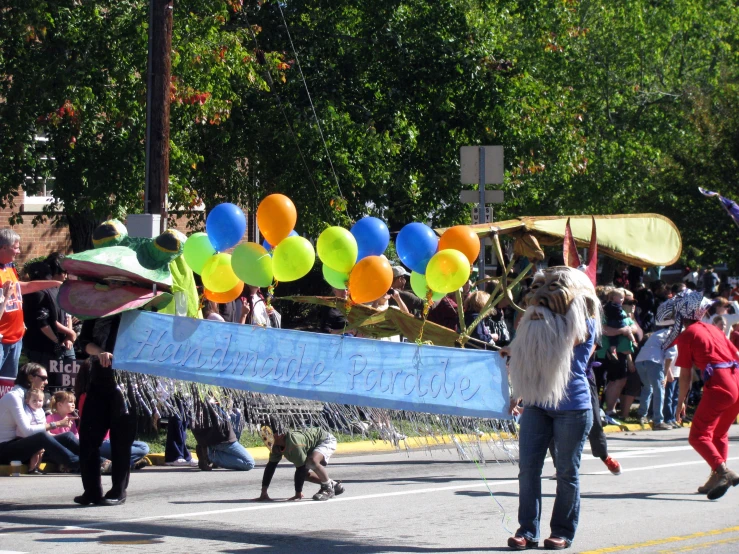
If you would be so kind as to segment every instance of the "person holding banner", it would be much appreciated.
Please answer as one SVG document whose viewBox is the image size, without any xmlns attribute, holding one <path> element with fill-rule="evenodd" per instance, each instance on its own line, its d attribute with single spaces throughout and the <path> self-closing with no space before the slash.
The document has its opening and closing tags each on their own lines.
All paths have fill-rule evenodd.
<svg viewBox="0 0 739 554">
<path fill-rule="evenodd" d="M 571 547 L 579 521 L 580 503 L 579 468 L 584 444 L 593 423 L 592 397 L 587 375 L 587 366 L 596 341 L 601 333 L 601 305 L 590 280 L 584 273 L 570 267 L 553 267 L 536 274 L 526 299 L 527 308 L 511 346 L 501 349 L 501 356 L 510 356 L 509 368 L 513 399 L 511 406 L 512 413 L 521 399 L 525 406 L 520 421 L 519 444 L 519 527 L 514 536 L 508 539 L 508 547 L 516 551 L 538 547 L 542 504 L 541 477 L 544 461 L 549 444 L 553 439 L 557 447 L 556 471 L 557 489 L 551 521 L 551 536 L 544 541 L 544 547 L 553 551 Z"/>
</svg>

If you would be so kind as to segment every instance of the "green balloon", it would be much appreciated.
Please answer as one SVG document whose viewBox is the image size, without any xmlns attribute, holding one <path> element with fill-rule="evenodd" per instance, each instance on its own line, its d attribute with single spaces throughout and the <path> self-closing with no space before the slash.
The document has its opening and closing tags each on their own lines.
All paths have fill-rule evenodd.
<svg viewBox="0 0 739 554">
<path fill-rule="evenodd" d="M 307 274 L 311 269 L 315 262 L 315 251 L 311 243 L 305 238 L 298 236 L 284 238 L 275 248 L 272 256 L 274 276 L 277 281 L 287 282 L 299 279 Z"/>
<path fill-rule="evenodd" d="M 410 281 L 412 290 L 418 297 L 425 301 L 429 290 L 425 275 L 412 271 Z M 437 292 L 433 292 L 432 299 L 436 303 L 445 296 L 444 293 Z"/>
<path fill-rule="evenodd" d="M 273 263 L 272 259 L 264 247 L 256 243 L 250 242 L 239 244 L 234 250 L 231 259 L 232 268 L 237 277 L 250 286 L 267 287 L 271 285 L 273 281 Z"/>
<path fill-rule="evenodd" d="M 196 232 L 189 237 L 185 243 L 184 248 L 184 256 L 187 264 L 196 274 L 201 274 L 205 264 L 216 252 L 212 245 L 206 233 L 202 232 Z"/>
<path fill-rule="evenodd" d="M 355 238 L 349 231 L 341 227 L 333 226 L 324 230 L 319 237 L 317 243 L 317 248 L 318 256 L 323 263 L 339 273 L 349 273 L 355 264 L 358 253 L 358 246 Z"/>
<path fill-rule="evenodd" d="M 449 293 L 457 290 L 463 286 L 469 278 L 470 274 L 470 267 L 468 259 L 460 251 L 452 249 L 446 249 L 438 252 L 432 257 L 427 266 L 425 275 L 427 283 L 430 289 L 436 292 Z"/>
<path fill-rule="evenodd" d="M 324 264 L 322 267 L 323 276 L 326 282 L 328 282 L 333 288 L 337 289 L 342 290 L 347 288 L 347 283 L 350 275 L 336 271 Z"/>
<path fill-rule="evenodd" d="M 219 253 L 212 256 L 204 265 L 201 276 L 204 287 L 214 293 L 220 293 L 229 291 L 235 287 L 239 282 L 239 278 L 234 274 L 231 264 L 231 255 L 223 253 Z"/>
</svg>

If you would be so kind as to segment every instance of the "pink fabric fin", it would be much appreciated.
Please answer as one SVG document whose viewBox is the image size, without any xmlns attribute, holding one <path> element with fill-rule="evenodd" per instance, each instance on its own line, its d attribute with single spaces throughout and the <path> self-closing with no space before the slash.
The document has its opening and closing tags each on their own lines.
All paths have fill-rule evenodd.
<svg viewBox="0 0 739 554">
<path fill-rule="evenodd" d="M 563 246 L 563 252 L 564 262 L 566 266 L 574 268 L 579 268 L 581 264 L 576 244 L 573 237 L 570 224 L 570 219 L 568 218 L 566 223 Z"/>
<path fill-rule="evenodd" d="M 597 246 L 596 222 L 593 216 L 592 221 L 592 227 L 590 243 L 588 253 L 588 259 L 587 266 L 585 270 L 586 275 L 589 277 L 594 286 L 596 286 L 597 276 L 598 249 Z"/>
</svg>

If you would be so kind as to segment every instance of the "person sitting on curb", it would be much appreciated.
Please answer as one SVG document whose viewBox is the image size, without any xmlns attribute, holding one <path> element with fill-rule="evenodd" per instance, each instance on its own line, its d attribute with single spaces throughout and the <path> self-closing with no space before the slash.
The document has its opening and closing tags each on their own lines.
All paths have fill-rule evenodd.
<svg viewBox="0 0 739 554">
<path fill-rule="evenodd" d="M 304 498 L 302 491 L 305 480 L 321 485 L 320 490 L 313 496 L 313 500 L 325 501 L 343 493 L 345 489 L 340 481 L 332 481 L 329 477 L 325 467 L 336 448 L 337 442 L 333 435 L 319 428 L 308 428 L 298 431 L 292 431 L 282 432 L 274 421 L 271 427 L 265 425 L 261 429 L 261 435 L 264 442 L 271 454 L 263 475 L 261 495 L 255 500 L 264 501 L 270 501 L 267 491 L 279 461 L 284 457 L 296 466 L 294 481 L 295 485 L 295 495 L 288 500 L 295 501 Z M 277 432 L 273 433 L 273 427 Z"/>
<path fill-rule="evenodd" d="M 249 453 L 239 442 L 241 427 L 235 417 L 240 418 L 240 414 L 236 413 L 228 414 L 211 398 L 203 405 L 195 407 L 200 413 L 196 413 L 195 421 L 192 427 L 192 432 L 197 442 L 196 450 L 199 468 L 204 471 L 209 471 L 215 467 L 239 471 L 249 471 L 255 467 L 254 459 Z"/>
</svg>

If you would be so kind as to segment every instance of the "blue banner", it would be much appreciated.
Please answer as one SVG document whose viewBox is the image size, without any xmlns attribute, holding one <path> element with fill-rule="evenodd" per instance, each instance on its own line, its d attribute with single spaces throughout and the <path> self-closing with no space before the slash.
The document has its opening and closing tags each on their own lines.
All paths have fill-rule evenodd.
<svg viewBox="0 0 739 554">
<path fill-rule="evenodd" d="M 401 343 L 218 322 L 137 311 L 128 311 L 123 314 L 114 352 L 114 367 L 123 370 L 232 388 L 335 403 L 441 414 L 508 419 L 509 389 L 505 364 L 496 352 Z"/>
</svg>

